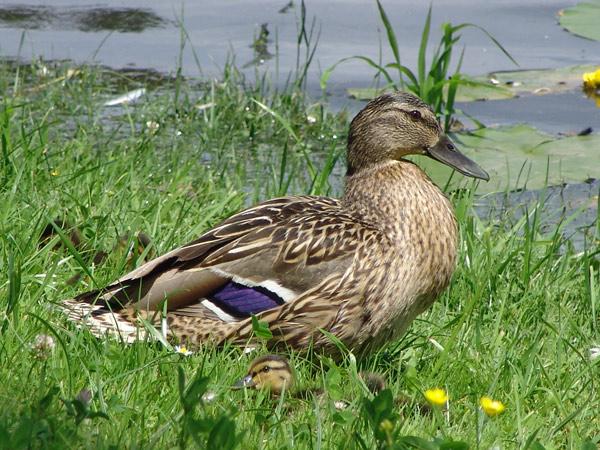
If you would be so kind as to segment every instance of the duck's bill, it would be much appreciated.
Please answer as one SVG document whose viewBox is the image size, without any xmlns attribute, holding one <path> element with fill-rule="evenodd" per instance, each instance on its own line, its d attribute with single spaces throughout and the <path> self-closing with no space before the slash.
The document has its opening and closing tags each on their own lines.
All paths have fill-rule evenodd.
<svg viewBox="0 0 600 450">
<path fill-rule="evenodd" d="M 232 387 L 234 388 L 253 387 L 255 384 L 251 374 L 248 374 L 247 376 L 235 383 Z"/>
<path fill-rule="evenodd" d="M 489 181 L 489 174 L 477 164 L 462 154 L 450 140 L 447 136 L 442 136 L 435 146 L 429 147 L 426 150 L 428 156 L 453 168 L 464 175 Z"/>
</svg>

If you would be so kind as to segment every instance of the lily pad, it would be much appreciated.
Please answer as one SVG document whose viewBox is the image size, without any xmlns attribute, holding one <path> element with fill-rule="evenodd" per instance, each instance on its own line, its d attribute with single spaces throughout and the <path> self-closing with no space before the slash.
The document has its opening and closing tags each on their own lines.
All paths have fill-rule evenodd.
<svg viewBox="0 0 600 450">
<path fill-rule="evenodd" d="M 522 70 L 516 71 L 501 71 L 467 78 L 464 80 L 467 84 L 461 84 L 457 90 L 455 102 L 465 102 L 483 100 L 493 100 L 553 93 L 559 93 L 581 88 L 584 72 L 594 72 L 598 67 L 593 65 L 586 64 L 582 65 L 569 66 L 556 69 Z M 348 89 L 349 94 L 357 99 L 368 100 L 375 98 L 380 91 L 373 89 Z M 474 84 L 468 84 L 469 81 Z"/>
<path fill-rule="evenodd" d="M 559 24 L 568 31 L 574 34 L 588 39 L 600 41 L 600 2 L 587 2 L 578 4 L 574 7 L 566 10 L 559 17 Z"/>
<path fill-rule="evenodd" d="M 382 93 L 382 90 L 375 89 L 369 88 L 362 89 L 358 88 L 348 88 L 347 90 L 349 95 L 353 98 L 364 101 L 369 101 L 373 99 L 378 95 Z"/>
<path fill-rule="evenodd" d="M 454 136 L 455 141 L 466 155 L 475 161 L 490 174 L 490 182 L 480 182 L 477 189 L 478 193 L 485 193 L 524 188 L 539 189 L 547 185 L 557 185 L 567 181 L 572 182 L 584 181 L 589 178 L 600 178 L 600 135 L 574 136 L 559 139 L 529 126 L 518 125 L 508 127 L 488 128 Z M 452 174 L 452 169 L 422 156 L 418 163 L 439 186 L 446 186 Z M 461 175 L 454 174 L 449 184 L 450 189 L 466 185 L 467 179 Z"/>
<path fill-rule="evenodd" d="M 478 100 L 492 100 L 515 96 L 519 97 L 552 93 L 559 93 L 576 89 L 582 86 L 582 77 L 585 72 L 592 72 L 596 70 L 597 66 L 587 64 L 583 65 L 568 66 L 556 69 L 524 70 L 514 71 L 501 71 L 473 77 L 472 80 L 481 83 L 499 86 L 503 89 L 490 90 L 477 86 L 469 86 L 461 85 L 457 90 L 456 101 L 463 102 Z"/>
</svg>

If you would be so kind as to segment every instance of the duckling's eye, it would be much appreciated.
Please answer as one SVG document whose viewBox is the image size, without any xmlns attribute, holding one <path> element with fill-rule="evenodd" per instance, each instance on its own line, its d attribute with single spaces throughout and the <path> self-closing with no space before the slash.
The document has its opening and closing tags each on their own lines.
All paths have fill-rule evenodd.
<svg viewBox="0 0 600 450">
<path fill-rule="evenodd" d="M 266 372 L 265 373 L 270 371 L 270 367 L 269 366 L 265 366 L 262 370 L 262 372 Z"/>
<path fill-rule="evenodd" d="M 420 111 L 416 110 L 414 110 L 410 112 L 410 114 L 412 118 L 417 120 L 421 119 L 422 115 L 421 115 Z"/>
</svg>

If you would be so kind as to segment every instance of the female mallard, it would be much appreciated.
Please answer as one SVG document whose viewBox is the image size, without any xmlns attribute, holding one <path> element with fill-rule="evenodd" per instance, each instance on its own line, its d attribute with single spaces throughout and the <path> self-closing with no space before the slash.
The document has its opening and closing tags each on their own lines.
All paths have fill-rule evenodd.
<svg viewBox="0 0 600 450">
<path fill-rule="evenodd" d="M 274 336 L 267 344 L 271 347 L 283 341 L 296 348 L 314 348 L 336 354 L 335 344 L 319 330 L 331 333 L 357 354 L 380 347 L 386 342 L 399 338 L 413 319 L 430 305 L 448 285 L 454 271 L 457 248 L 457 225 L 450 201 L 417 165 L 402 158 L 411 154 L 427 155 L 471 177 L 489 180 L 488 173 L 459 152 L 444 133 L 433 111 L 420 99 L 408 93 L 385 93 L 367 104 L 351 122 L 348 138 L 346 183 L 342 199 L 316 196 L 295 196 L 273 199 L 237 213 L 196 240 L 143 265 L 104 288 L 83 294 L 63 303 L 72 319 L 86 323 L 97 336 L 107 331 L 118 333 L 124 341 L 131 342 L 147 334 L 140 318 L 162 326 L 167 336 L 189 344 L 232 342 L 247 345 L 252 335 L 251 313 L 268 323 Z"/>
</svg>

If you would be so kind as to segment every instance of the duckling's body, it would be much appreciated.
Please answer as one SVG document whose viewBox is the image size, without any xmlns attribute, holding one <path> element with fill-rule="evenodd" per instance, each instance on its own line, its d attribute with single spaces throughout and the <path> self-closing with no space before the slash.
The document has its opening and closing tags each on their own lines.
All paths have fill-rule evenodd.
<svg viewBox="0 0 600 450">
<path fill-rule="evenodd" d="M 166 300 L 168 334 L 190 344 L 234 342 L 245 346 L 252 334 L 251 312 L 268 323 L 275 337 L 268 344 L 286 343 L 299 349 L 314 348 L 336 353 L 335 345 L 318 329 L 329 331 L 358 354 L 378 347 L 401 336 L 410 322 L 430 305 L 448 285 L 454 270 L 457 248 L 457 223 L 450 203 L 443 193 L 417 165 L 402 158 L 409 154 L 425 154 L 445 163 L 470 176 L 487 179 L 485 172 L 457 151 L 445 135 L 431 109 L 415 96 L 403 92 L 382 95 L 369 103 L 352 122 L 348 139 L 348 172 L 342 199 L 312 196 L 284 197 L 267 201 L 236 214 L 195 241 L 145 264 L 104 289 L 84 294 L 64 303 L 74 320 L 85 319 L 95 334 L 117 330 L 125 341 L 131 341 L 140 336 L 137 317 L 141 316 L 158 324 Z"/>
</svg>

